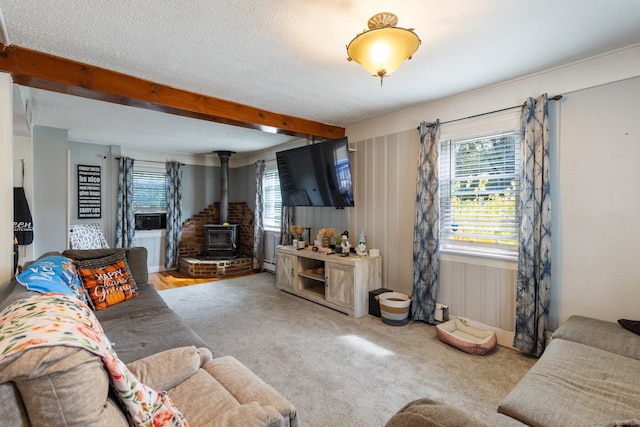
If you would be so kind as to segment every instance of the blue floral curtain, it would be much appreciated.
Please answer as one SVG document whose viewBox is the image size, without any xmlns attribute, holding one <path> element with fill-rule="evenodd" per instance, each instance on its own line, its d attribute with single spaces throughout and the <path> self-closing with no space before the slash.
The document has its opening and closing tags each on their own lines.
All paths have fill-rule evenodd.
<svg viewBox="0 0 640 427">
<path fill-rule="evenodd" d="M 253 269 L 262 269 L 264 258 L 264 233 L 263 216 L 264 206 L 263 183 L 265 168 L 265 162 L 259 159 L 256 163 L 256 195 L 255 204 L 254 227 L 254 239 L 253 262 Z"/>
<path fill-rule="evenodd" d="M 518 277 L 516 301 L 516 325 L 514 347 L 528 354 L 540 356 L 545 348 L 545 331 L 547 327 L 550 301 L 551 273 L 551 212 L 550 199 L 548 121 L 547 95 L 545 94 L 536 99 L 528 98 L 523 107 L 521 115 L 521 133 L 523 149 L 523 164 L 521 178 L 520 209 L 521 219 L 518 264 Z"/>
<path fill-rule="evenodd" d="M 167 218 L 166 253 L 165 266 L 167 269 L 174 270 L 178 268 L 179 258 L 179 248 L 182 230 L 182 204 L 181 200 L 182 186 L 182 167 L 181 163 L 169 160 L 166 164 L 166 195 L 167 203 L 166 212 Z"/>
<path fill-rule="evenodd" d="M 434 323 L 435 306 L 439 287 L 439 266 L 440 262 L 439 249 L 439 202 L 438 151 L 440 124 L 439 120 L 434 123 L 422 122 L 419 127 L 420 137 L 420 144 L 416 201 L 416 219 L 414 231 L 413 267 L 413 295 L 412 316 L 414 320 L 420 320 L 430 323 Z"/>
<path fill-rule="evenodd" d="M 134 244 L 135 234 L 135 218 L 133 204 L 133 177 L 134 159 L 125 157 L 119 158 L 118 179 L 116 225 L 116 247 L 130 247 Z"/>
</svg>

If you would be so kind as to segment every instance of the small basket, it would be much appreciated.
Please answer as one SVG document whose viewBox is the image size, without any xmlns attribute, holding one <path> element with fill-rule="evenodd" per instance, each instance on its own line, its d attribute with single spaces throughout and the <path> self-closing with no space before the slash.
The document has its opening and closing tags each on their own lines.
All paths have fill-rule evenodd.
<svg viewBox="0 0 640 427">
<path fill-rule="evenodd" d="M 403 293 L 395 292 L 387 292 L 376 296 L 376 298 L 379 302 L 380 306 L 380 311 L 383 322 L 393 326 L 400 326 L 408 324 L 408 318 L 412 297 Z"/>
</svg>

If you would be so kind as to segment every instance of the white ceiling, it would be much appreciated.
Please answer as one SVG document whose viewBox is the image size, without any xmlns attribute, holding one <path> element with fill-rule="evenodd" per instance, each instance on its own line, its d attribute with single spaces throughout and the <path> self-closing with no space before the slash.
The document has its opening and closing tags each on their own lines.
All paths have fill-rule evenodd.
<svg viewBox="0 0 640 427">
<path fill-rule="evenodd" d="M 209 0 L 131 2 L 127 0 L 0 0 L 10 43 L 184 89 L 278 113 L 344 127 L 439 99 L 566 64 L 640 42 L 640 0 L 403 0 L 326 0 L 322 1 L 270 0 L 217 1 Z M 70 96 L 30 89 L 22 92 L 29 100 L 32 124 L 69 129 L 70 140 L 168 152 L 209 153 L 214 150 L 255 151 L 288 142 L 293 138 Z M 413 27 L 423 42 L 416 55 L 385 81 L 383 87 L 358 64 L 347 62 L 345 45 L 365 27 L 369 17 L 384 10 L 397 14 L 400 27 Z"/>
</svg>

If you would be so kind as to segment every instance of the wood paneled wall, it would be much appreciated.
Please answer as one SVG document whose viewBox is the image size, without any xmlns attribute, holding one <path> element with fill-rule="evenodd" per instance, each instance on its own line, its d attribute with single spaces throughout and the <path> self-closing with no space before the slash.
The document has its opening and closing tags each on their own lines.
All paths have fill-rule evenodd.
<svg viewBox="0 0 640 427">
<path fill-rule="evenodd" d="M 516 269 L 454 261 L 441 260 L 440 269 L 440 302 L 449 306 L 450 315 L 462 317 L 511 332 L 515 331 L 515 298 L 517 273 Z"/>
<path fill-rule="evenodd" d="M 347 229 L 351 232 L 348 226 L 347 211 L 354 208 L 337 209 L 333 207 L 296 207 L 294 210 L 294 224 L 306 227 L 311 227 L 311 242 L 313 242 L 318 233 L 321 228 L 334 228 L 337 235 Z M 305 230 L 304 238 L 306 239 L 307 235 Z"/>
<path fill-rule="evenodd" d="M 383 259 L 383 287 L 410 294 L 412 293 L 413 273 L 413 238 L 415 218 L 415 194 L 416 188 L 419 135 L 415 129 L 372 139 L 352 142 L 351 147 L 354 151 L 351 156 L 354 185 L 355 208 L 347 209 L 352 243 L 357 243 L 361 230 L 364 230 L 369 248 L 379 248 Z"/>
</svg>

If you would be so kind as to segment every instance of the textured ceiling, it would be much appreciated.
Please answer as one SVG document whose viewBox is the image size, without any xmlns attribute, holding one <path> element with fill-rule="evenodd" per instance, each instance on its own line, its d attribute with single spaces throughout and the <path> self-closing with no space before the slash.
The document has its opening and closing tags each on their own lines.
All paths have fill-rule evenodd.
<svg viewBox="0 0 640 427">
<path fill-rule="evenodd" d="M 640 1 L 636 0 L 411 0 L 388 2 L 377 0 L 334 0 L 316 1 L 272 0 L 218 1 L 208 0 L 133 2 L 126 0 L 0 0 L 10 43 L 184 89 L 257 107 L 265 110 L 345 127 L 359 122 L 405 110 L 427 102 L 545 70 L 640 42 Z M 271 134 L 36 90 L 21 91 L 30 104 L 32 123 L 69 129 L 70 140 L 131 146 L 141 149 L 204 154 L 213 150 L 253 151 L 288 142 L 293 137 Z M 346 61 L 345 45 L 364 28 L 370 15 L 387 10 L 399 16 L 399 27 L 413 27 L 423 42 L 415 56 L 385 81 L 383 87 L 360 66 Z"/>
</svg>

